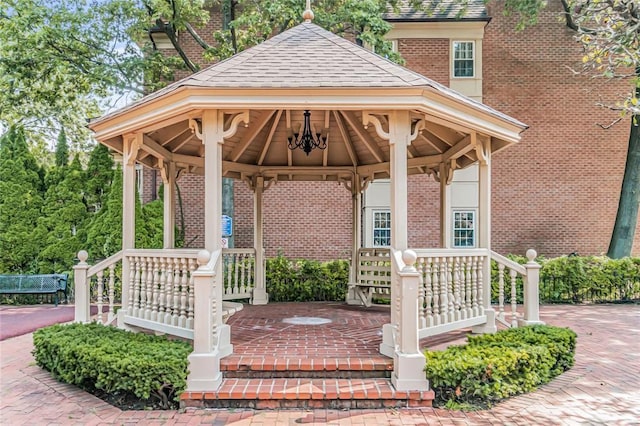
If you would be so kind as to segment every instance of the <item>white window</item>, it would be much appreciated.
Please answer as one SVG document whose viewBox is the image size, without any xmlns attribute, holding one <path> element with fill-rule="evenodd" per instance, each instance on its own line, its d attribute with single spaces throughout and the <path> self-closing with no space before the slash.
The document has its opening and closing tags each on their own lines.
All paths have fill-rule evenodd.
<svg viewBox="0 0 640 426">
<path fill-rule="evenodd" d="M 385 211 L 373 211 L 373 247 L 389 247 L 391 242 L 390 238 L 391 236 L 391 214 L 389 210 Z"/>
<path fill-rule="evenodd" d="M 466 210 L 464 211 L 453 211 L 453 247 L 460 248 L 464 248 L 475 247 L 475 211 Z"/>
<path fill-rule="evenodd" d="M 453 77 L 474 77 L 475 60 L 474 41 L 453 41 Z"/>
</svg>

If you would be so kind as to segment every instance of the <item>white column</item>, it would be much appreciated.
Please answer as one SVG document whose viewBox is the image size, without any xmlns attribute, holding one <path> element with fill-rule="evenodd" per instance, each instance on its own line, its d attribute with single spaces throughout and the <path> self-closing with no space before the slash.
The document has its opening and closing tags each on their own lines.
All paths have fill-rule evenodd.
<svg viewBox="0 0 640 426">
<path fill-rule="evenodd" d="M 163 221 L 163 248 L 175 248 L 175 210 L 176 202 L 175 189 L 176 169 L 174 161 L 167 164 L 163 165 L 162 176 L 164 188 Z"/>
<path fill-rule="evenodd" d="M 126 135 L 123 139 L 123 195 L 122 212 L 123 216 L 122 225 L 122 248 L 124 251 L 135 248 L 135 218 L 136 174 L 135 167 L 138 150 L 142 146 L 143 140 L 143 134 L 139 133 L 134 135 Z M 127 313 L 127 308 L 129 305 L 129 290 L 130 264 L 125 252 L 123 257 L 122 268 L 122 308 L 118 312 L 118 324 L 119 328 L 126 328 L 124 321 L 124 317 Z"/>
<path fill-rule="evenodd" d="M 359 250 L 361 247 L 362 229 L 361 206 L 362 194 L 360 180 L 360 176 L 356 174 L 353 178 L 352 188 L 352 220 L 353 224 L 352 235 L 352 248 L 351 265 L 349 283 L 353 284 L 357 283 L 359 263 L 358 254 Z M 347 292 L 346 299 L 346 303 L 355 305 L 363 304 L 356 295 L 353 287 L 350 287 Z"/>
<path fill-rule="evenodd" d="M 204 182 L 205 194 L 204 192 L 205 249 L 212 252 L 221 247 L 221 241 L 222 237 L 221 228 L 222 202 L 222 157 L 223 129 L 224 121 L 218 115 L 218 110 L 207 110 L 203 113 L 202 124 L 202 140 L 205 149 L 204 162 L 204 167 L 205 171 Z"/>
<path fill-rule="evenodd" d="M 401 299 L 400 325 L 397 349 L 394 358 L 394 369 L 391 380 L 397 391 L 424 391 L 429 390 L 429 383 L 423 371 L 426 360 L 419 347 L 418 318 L 419 313 L 418 298 L 420 282 L 418 272 L 414 266 L 417 256 L 413 250 L 407 250 L 402 253 L 402 260 L 405 266 L 398 272 L 400 283 L 399 288 Z"/>
<path fill-rule="evenodd" d="M 451 248 L 451 223 L 450 200 L 450 195 L 449 174 L 453 172 L 446 163 L 440 163 L 439 169 L 440 189 L 440 243 L 442 248 Z"/>
<path fill-rule="evenodd" d="M 407 187 L 408 183 L 407 172 L 407 146 L 410 140 L 410 117 L 408 111 L 399 111 L 390 113 L 389 121 L 390 167 L 390 193 L 391 223 L 391 248 L 402 252 L 408 248 L 408 232 L 407 228 L 408 212 L 408 202 Z M 395 341 L 394 334 L 397 328 L 401 327 L 398 306 L 394 302 L 399 295 L 395 294 L 394 283 L 398 282 L 397 272 L 392 266 L 391 307 L 391 323 L 383 325 L 383 340 L 380 346 L 380 353 L 390 357 L 395 355 Z"/>
<path fill-rule="evenodd" d="M 411 130 L 410 116 L 408 111 L 399 111 L 391 113 L 389 125 L 390 146 L 391 208 L 391 247 L 397 250 L 406 250 L 408 247 L 408 231 L 407 227 L 408 217 L 408 196 L 407 189 L 408 185 L 407 166 L 407 146 L 410 140 Z"/>
<path fill-rule="evenodd" d="M 215 289 L 211 286 L 211 282 L 214 278 L 214 271 L 208 268 L 208 263 L 210 259 L 210 252 L 203 250 L 198 253 L 197 261 L 200 268 L 193 273 L 194 281 L 194 319 L 194 351 L 188 356 L 189 372 L 187 379 L 187 391 L 214 391 L 218 389 L 222 381 L 222 375 L 220 371 L 220 360 L 222 356 L 216 345 L 214 333 L 215 319 L 211 311 L 212 303 L 214 299 Z"/>
<path fill-rule="evenodd" d="M 255 280 L 255 286 L 252 299 L 252 304 L 257 305 L 268 304 L 268 295 L 266 291 L 265 272 L 264 247 L 263 238 L 263 203 L 264 179 L 261 175 L 256 178 L 254 193 L 254 248 L 256 251 Z"/>
<path fill-rule="evenodd" d="M 477 135 L 477 152 L 481 152 L 478 171 L 479 183 L 478 203 L 479 207 L 477 228 L 478 236 L 478 247 L 491 251 L 491 142 L 490 138 L 481 135 Z M 491 269 L 490 256 L 486 256 L 482 271 L 483 277 L 483 300 L 480 301 L 484 308 L 484 312 L 487 317 L 487 323 L 473 328 L 473 333 L 495 333 L 497 330 L 495 319 L 495 312 L 491 305 Z"/>
</svg>

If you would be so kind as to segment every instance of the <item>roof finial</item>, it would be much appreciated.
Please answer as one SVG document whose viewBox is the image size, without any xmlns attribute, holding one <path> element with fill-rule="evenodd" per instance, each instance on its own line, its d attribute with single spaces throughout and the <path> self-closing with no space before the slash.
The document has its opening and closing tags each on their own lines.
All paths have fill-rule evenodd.
<svg viewBox="0 0 640 426">
<path fill-rule="evenodd" d="M 303 14 L 303 16 L 304 22 L 309 23 L 314 19 L 314 14 L 312 10 L 311 9 L 310 0 L 306 0 L 306 9 Z"/>
</svg>

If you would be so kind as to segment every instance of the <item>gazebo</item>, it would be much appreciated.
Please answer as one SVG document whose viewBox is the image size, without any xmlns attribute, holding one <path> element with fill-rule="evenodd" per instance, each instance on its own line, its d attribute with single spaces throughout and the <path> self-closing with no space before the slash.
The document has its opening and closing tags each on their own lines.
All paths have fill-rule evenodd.
<svg viewBox="0 0 640 426">
<path fill-rule="evenodd" d="M 506 323 L 502 299 L 496 312 L 491 304 L 490 259 L 511 270 L 511 286 L 515 286 L 517 273 L 525 277 L 525 323 L 538 323 L 535 253 L 529 253 L 530 262 L 525 268 L 491 252 L 491 154 L 517 142 L 526 125 L 318 27 L 309 20 L 247 50 L 170 85 L 90 124 L 97 140 L 123 156 L 123 228 L 122 251 L 97 265 L 88 266 L 86 252 L 80 252 L 76 273 L 76 321 L 89 321 L 89 280 L 97 276 L 99 306 L 107 301 L 112 308 L 116 264 L 122 261 L 122 306 L 115 316 L 112 309 L 107 317 L 123 328 L 152 330 L 194 340 L 194 351 L 189 357 L 188 391 L 215 391 L 221 384 L 220 359 L 233 351 L 224 317 L 239 307 L 226 301 L 249 298 L 252 304 L 269 303 L 265 284 L 262 225 L 262 193 L 278 181 L 338 181 L 352 192 L 354 222 L 350 303 L 363 302 L 357 297 L 373 287 L 387 285 L 391 294 L 390 321 L 384 328 L 380 352 L 394 360 L 393 385 L 400 390 L 427 390 L 429 385 L 422 372 L 425 359 L 418 346 L 418 338 L 470 326 L 479 332 L 495 332 L 497 319 Z M 365 276 L 360 250 L 360 195 L 369 182 L 381 178 L 391 179 L 391 246 L 385 267 L 390 272 Z M 451 249 L 444 230 L 448 226 L 446 190 L 455 170 L 479 163 L 479 248 Z M 442 240 L 441 247 L 409 250 L 407 222 L 408 174 L 430 174 L 440 183 Z M 134 248 L 136 163 L 159 170 L 164 183 L 164 248 L 156 251 Z M 205 242 L 202 250 L 174 249 L 175 183 L 178 173 L 197 173 L 205 176 L 204 204 Z M 221 219 L 221 178 L 230 177 L 245 182 L 254 191 L 254 247 L 242 249 L 222 248 Z"/>
</svg>

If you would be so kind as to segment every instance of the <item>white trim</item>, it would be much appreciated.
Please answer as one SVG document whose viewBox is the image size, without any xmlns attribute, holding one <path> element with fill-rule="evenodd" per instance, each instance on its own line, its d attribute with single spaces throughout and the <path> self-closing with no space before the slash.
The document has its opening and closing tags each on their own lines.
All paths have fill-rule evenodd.
<svg viewBox="0 0 640 426">
<path fill-rule="evenodd" d="M 450 77 L 453 79 L 476 79 L 478 74 L 477 69 L 478 62 L 477 55 L 476 40 L 458 39 L 451 39 L 450 42 L 450 70 L 451 68 Z M 471 53 L 472 55 L 471 59 L 467 58 L 459 60 L 471 60 L 473 65 L 472 66 L 472 75 L 468 76 L 456 76 L 455 73 L 455 47 L 456 43 L 471 43 L 472 49 Z"/>
<path fill-rule="evenodd" d="M 392 29 L 385 35 L 389 39 L 415 39 L 444 38 L 448 39 L 462 37 L 473 39 L 482 39 L 484 35 L 484 29 L 488 22 L 486 21 L 468 21 L 464 22 L 458 21 L 453 22 L 392 22 Z"/>
<path fill-rule="evenodd" d="M 371 210 L 371 247 L 378 248 L 389 248 L 391 240 L 391 212 L 390 208 L 376 208 Z M 375 245 L 375 233 L 376 229 L 385 230 L 383 229 L 388 229 L 389 233 L 388 239 L 389 243 L 388 245 Z M 376 228 L 375 224 L 376 222 L 376 213 L 388 213 L 389 228 Z"/>
<path fill-rule="evenodd" d="M 471 248 L 478 248 L 478 225 L 477 227 L 478 214 L 477 209 L 461 208 L 455 208 L 451 210 L 451 242 L 452 248 L 458 249 Z M 471 231 L 473 232 L 473 245 L 467 246 L 456 245 L 456 238 L 455 233 L 456 229 L 455 225 L 456 221 L 455 217 L 457 213 L 470 213 L 473 215 L 472 220 L 472 227 Z M 469 228 L 460 228 L 460 230 L 469 230 Z"/>
</svg>

